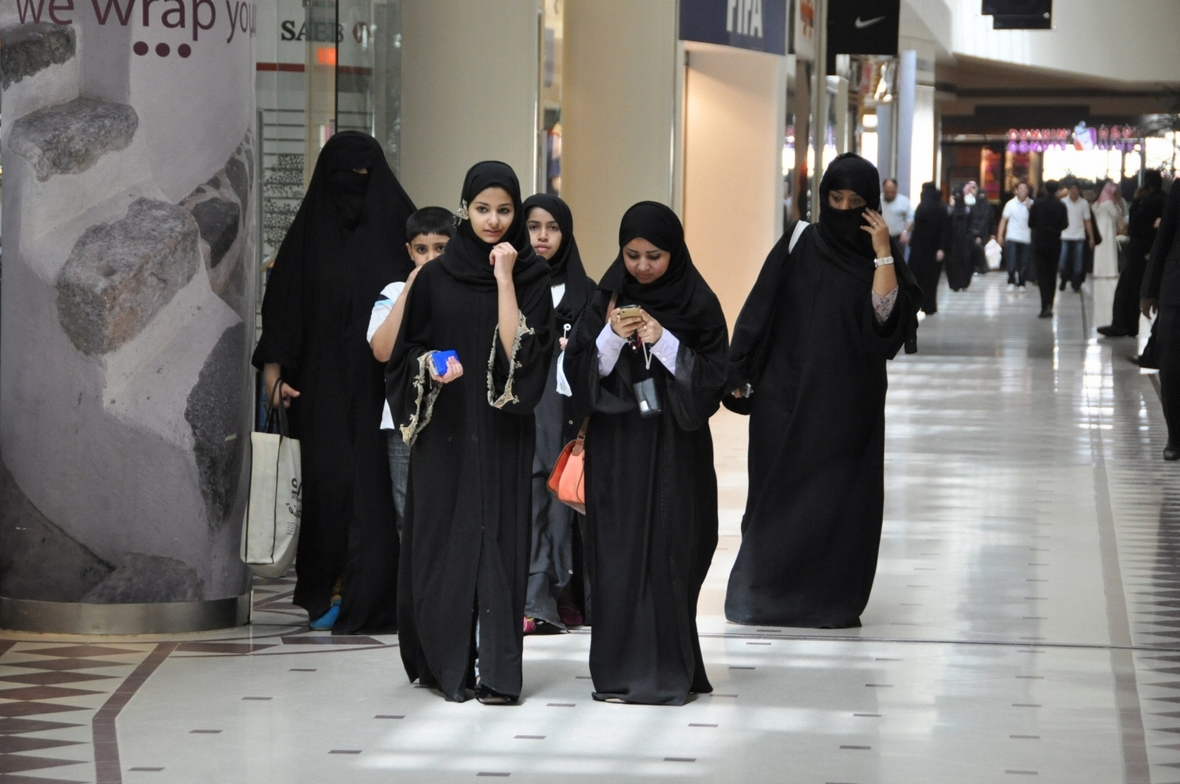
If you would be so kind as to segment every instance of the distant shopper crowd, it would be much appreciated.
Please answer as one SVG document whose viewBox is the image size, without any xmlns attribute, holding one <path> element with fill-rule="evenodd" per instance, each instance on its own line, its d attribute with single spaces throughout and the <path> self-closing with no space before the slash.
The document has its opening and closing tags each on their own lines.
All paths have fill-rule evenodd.
<svg viewBox="0 0 1180 784">
<path fill-rule="evenodd" d="M 665 205 L 640 201 L 620 216 L 617 256 L 597 283 L 586 275 L 575 237 L 574 217 L 561 198 L 543 193 L 524 200 L 516 175 L 508 165 L 487 160 L 472 167 L 457 192 L 457 209 L 416 208 L 391 171 L 377 142 L 364 134 L 343 131 L 323 147 L 306 197 L 273 265 L 262 307 L 262 335 L 254 356 L 270 407 L 286 407 L 293 435 L 301 441 L 304 495 L 294 602 L 307 610 L 312 628 L 347 634 L 396 633 L 409 680 L 437 690 L 448 700 L 504 704 L 521 699 L 524 636 L 590 626 L 594 699 L 675 706 L 711 689 L 696 629 L 697 601 L 717 544 L 718 504 L 709 419 L 722 405 L 750 418 L 749 489 L 740 549 L 729 582 L 724 611 L 735 623 L 832 628 L 858 626 L 874 580 L 883 513 L 886 360 L 916 350 L 917 310 L 934 311 L 927 256 L 977 262 L 974 245 L 949 247 L 943 237 L 963 229 L 981 241 L 990 231 L 963 198 L 937 219 L 931 197 L 912 210 L 870 163 L 850 153 L 835 159 L 822 179 L 819 223 L 791 222 L 769 255 L 730 335 L 720 303 L 694 264 L 679 218 Z M 577 497 L 549 489 L 574 477 Z M 904 260 L 902 243 L 909 244 L 922 285 Z"/>
</svg>

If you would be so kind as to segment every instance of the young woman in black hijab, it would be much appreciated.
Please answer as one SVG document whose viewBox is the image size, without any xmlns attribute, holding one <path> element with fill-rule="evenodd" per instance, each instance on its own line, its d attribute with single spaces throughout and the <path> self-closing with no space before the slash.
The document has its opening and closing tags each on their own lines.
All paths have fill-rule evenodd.
<svg viewBox="0 0 1180 784">
<path fill-rule="evenodd" d="M 717 543 L 717 489 L 709 421 L 726 387 L 727 324 L 717 298 L 692 263 L 679 219 L 667 206 L 645 201 L 630 208 L 622 219 L 619 238 L 620 252 L 578 323 L 564 360 L 579 416 L 590 415 L 586 444 L 586 547 L 594 609 L 590 663 L 596 699 L 652 704 L 682 705 L 690 693 L 711 692 L 701 655 L 695 620 L 698 597 Z"/>
<path fill-rule="evenodd" d="M 973 215 L 971 208 L 966 202 L 962 186 L 955 188 L 952 193 L 952 205 L 950 213 L 950 247 L 945 260 L 948 283 L 952 291 L 966 290 L 970 286 L 975 270 L 975 243 L 972 231 Z"/>
<path fill-rule="evenodd" d="M 726 602 L 726 618 L 741 624 L 827 628 L 858 627 L 874 580 L 883 514 L 884 409 L 887 384 L 886 364 L 904 345 L 908 354 L 916 350 L 917 311 L 922 294 L 876 209 L 880 199 L 877 168 L 854 154 L 844 154 L 831 163 L 821 183 L 822 208 L 819 224 L 787 232 L 769 255 L 736 324 L 730 354 L 732 395 L 726 398 L 727 407 L 750 415 L 748 500 L 742 524 L 742 544 L 730 577 Z"/>
<path fill-rule="evenodd" d="M 411 451 L 399 584 L 399 634 L 402 657 L 409 679 L 440 690 L 449 701 L 464 701 L 471 688 L 482 703 L 516 702 L 521 694 L 522 622 L 530 562 L 531 480 L 535 442 L 534 409 L 543 395 L 553 352 L 553 320 L 548 267 L 530 246 L 516 174 L 503 162 L 483 162 L 469 169 L 463 188 L 457 231 L 438 260 L 421 268 L 406 304 L 404 321 L 386 373 L 391 413 Z M 456 351 L 443 367 L 436 367 L 436 352 Z"/>
<path fill-rule="evenodd" d="M 950 220 L 947 207 L 942 201 L 941 192 L 932 182 L 923 184 L 920 203 L 915 212 L 914 225 L 911 235 L 909 264 L 923 292 L 922 311 L 928 315 L 937 313 L 937 290 L 947 249 L 950 243 Z"/>
<path fill-rule="evenodd" d="M 302 442 L 303 509 L 296 565 L 295 604 L 306 609 L 315 628 L 330 628 L 337 634 L 395 633 L 398 542 L 388 466 L 379 426 L 384 398 L 383 367 L 374 360 L 365 337 L 369 309 L 383 287 L 392 281 L 405 280 L 413 266 L 405 249 L 404 224 L 415 207 L 394 176 L 377 141 L 363 133 L 348 131 L 334 135 L 322 149 L 304 201 L 280 248 L 262 303 L 263 331 L 252 362 L 263 371 L 270 404 L 288 406 L 291 434 Z"/>
<path fill-rule="evenodd" d="M 524 201 L 523 211 L 532 244 L 536 252 L 548 263 L 556 332 L 555 352 L 544 394 L 536 409 L 536 450 L 533 461 L 532 510 L 532 554 L 524 623 L 525 633 L 566 630 L 567 625 L 582 625 L 584 606 L 574 596 L 581 596 L 583 580 L 581 534 L 573 510 L 560 502 L 548 491 L 547 482 L 562 449 L 578 432 L 569 397 L 559 394 L 556 382 L 557 356 L 565 349 L 569 332 L 594 292 L 595 284 L 585 273 L 573 231 L 572 214 L 564 201 L 553 195 L 537 194 Z"/>
</svg>

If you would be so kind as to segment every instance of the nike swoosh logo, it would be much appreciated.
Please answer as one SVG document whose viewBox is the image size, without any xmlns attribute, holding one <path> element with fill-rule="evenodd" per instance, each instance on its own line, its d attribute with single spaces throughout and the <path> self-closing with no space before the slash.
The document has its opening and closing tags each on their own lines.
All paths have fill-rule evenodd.
<svg viewBox="0 0 1180 784">
<path fill-rule="evenodd" d="M 864 29 L 885 20 L 886 16 L 882 16 L 868 20 L 862 20 L 859 16 L 855 21 L 855 25 L 856 29 Z"/>
</svg>

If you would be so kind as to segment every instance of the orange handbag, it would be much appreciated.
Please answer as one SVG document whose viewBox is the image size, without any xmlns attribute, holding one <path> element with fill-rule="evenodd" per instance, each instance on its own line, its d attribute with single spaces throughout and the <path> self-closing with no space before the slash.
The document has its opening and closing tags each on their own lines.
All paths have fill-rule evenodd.
<svg viewBox="0 0 1180 784">
<path fill-rule="evenodd" d="M 576 438 L 564 447 L 547 482 L 548 489 L 556 496 L 558 500 L 582 514 L 586 513 L 585 498 L 585 475 L 584 471 L 585 441 L 589 418 L 585 418 Z"/>
</svg>

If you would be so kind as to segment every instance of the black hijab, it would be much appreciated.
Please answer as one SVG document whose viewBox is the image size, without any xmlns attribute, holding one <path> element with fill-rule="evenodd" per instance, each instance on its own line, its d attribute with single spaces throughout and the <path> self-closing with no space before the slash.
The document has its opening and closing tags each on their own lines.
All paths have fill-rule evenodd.
<svg viewBox="0 0 1180 784">
<path fill-rule="evenodd" d="M 405 222 L 416 208 L 394 175 L 377 140 L 359 131 L 343 131 L 332 136 L 320 153 L 304 199 L 279 250 L 263 302 L 264 331 L 255 354 L 255 363 L 278 362 L 291 371 L 303 362 L 305 330 L 329 330 L 333 327 L 322 321 L 328 313 L 364 313 L 388 283 L 405 280 L 414 267 L 406 249 Z"/>
<path fill-rule="evenodd" d="M 561 198 L 548 194 L 537 194 L 525 200 L 522 209 L 526 223 L 533 209 L 539 208 L 551 213 L 561 230 L 561 243 L 554 257 L 547 262 L 552 286 L 564 284 L 566 288 L 562 298 L 554 310 L 562 323 L 570 323 L 575 320 L 594 291 L 593 285 L 585 272 L 574 234 L 572 214 L 567 204 Z"/>
<path fill-rule="evenodd" d="M 599 284 L 600 290 L 618 293 L 617 306 L 638 304 L 651 313 L 659 323 L 692 348 L 696 348 L 707 334 L 726 327 L 724 315 L 715 296 L 693 263 L 685 242 L 683 226 L 674 212 L 665 205 L 650 200 L 634 204 L 623 216 L 619 232 L 620 253 Z M 624 261 L 622 248 L 635 238 L 642 238 L 672 255 L 668 268 L 661 277 L 644 286 L 628 272 Z"/>
<path fill-rule="evenodd" d="M 511 197 L 514 207 L 513 220 L 500 242 L 509 242 L 517 251 L 518 255 L 513 272 L 513 279 L 517 286 L 527 285 L 548 274 L 548 267 L 532 248 L 529 238 L 518 179 L 510 166 L 499 161 L 484 161 L 473 166 L 468 172 L 463 186 L 457 233 L 438 260 L 452 278 L 478 291 L 495 291 L 497 286 L 489 256 L 493 246 L 475 235 L 467 211 L 470 204 L 483 190 L 493 187 L 503 188 Z"/>
<path fill-rule="evenodd" d="M 856 257 L 872 260 L 875 256 L 871 236 L 861 228 L 867 226 L 863 218 L 867 209 L 880 210 L 880 189 L 879 174 L 875 166 L 854 153 L 846 153 L 839 156 L 828 166 L 820 185 L 820 217 L 818 225 L 818 232 L 825 245 L 838 255 L 846 257 Z M 834 190 L 852 190 L 867 202 L 863 207 L 845 210 L 836 210 L 828 205 L 829 193 Z"/>
<path fill-rule="evenodd" d="M 932 182 L 928 182 L 923 185 L 919 205 L 915 211 L 915 222 L 921 221 L 938 220 L 938 214 L 946 215 L 946 206 L 942 201 L 941 192 Z"/>
</svg>

